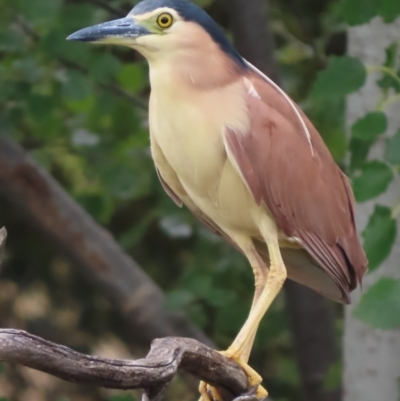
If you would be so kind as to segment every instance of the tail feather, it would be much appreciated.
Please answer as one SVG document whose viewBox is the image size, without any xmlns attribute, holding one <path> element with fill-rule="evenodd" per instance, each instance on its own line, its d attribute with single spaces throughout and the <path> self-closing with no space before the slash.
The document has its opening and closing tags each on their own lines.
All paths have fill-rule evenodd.
<svg viewBox="0 0 400 401">
<path fill-rule="evenodd" d="M 342 290 L 328 274 L 324 272 L 318 264 L 305 249 L 281 248 L 281 252 L 284 263 L 288 273 L 288 278 L 310 288 L 324 296 L 337 302 L 346 304 L 350 303 L 349 287 L 346 292 Z M 268 250 L 265 243 L 259 241 L 255 241 L 256 249 L 261 256 L 269 265 L 270 264 Z"/>
</svg>

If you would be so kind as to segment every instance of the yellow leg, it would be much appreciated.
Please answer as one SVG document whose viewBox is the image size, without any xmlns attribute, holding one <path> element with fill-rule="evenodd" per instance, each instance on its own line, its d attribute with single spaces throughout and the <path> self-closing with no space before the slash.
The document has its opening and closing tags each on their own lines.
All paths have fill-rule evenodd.
<svg viewBox="0 0 400 401">
<path fill-rule="evenodd" d="M 222 354 L 234 360 L 242 367 L 249 379 L 250 386 L 260 385 L 262 377 L 247 364 L 258 326 L 264 314 L 280 290 L 286 277 L 286 270 L 283 264 L 279 249 L 277 229 L 275 223 L 268 218 L 261 225 L 261 231 L 268 246 L 271 262 L 271 269 L 270 271 L 256 250 L 251 238 L 233 235 L 233 233 L 229 233 L 246 256 L 252 266 L 255 277 L 255 294 L 251 310 L 248 319 L 233 343 L 227 351 L 222 352 Z M 202 395 L 201 400 L 206 401 L 210 400 L 207 390 L 207 386 L 201 383 L 199 389 Z M 269 394 L 262 386 L 258 386 L 257 393 L 258 398 L 264 398 Z M 212 393 L 215 400 L 219 399 L 218 394 L 214 390 Z"/>
<path fill-rule="evenodd" d="M 241 357 L 246 348 L 249 341 L 251 342 L 262 318 L 280 291 L 287 276 L 287 273 L 281 255 L 278 240 L 278 230 L 275 222 L 266 217 L 260 224 L 260 230 L 268 247 L 271 264 L 265 286 L 262 291 L 251 310 L 247 320 L 234 341 L 227 351 L 231 358 L 236 360 Z"/>
<path fill-rule="evenodd" d="M 269 269 L 268 267 L 257 252 L 252 242 L 250 246 L 244 252 L 252 267 L 255 278 L 255 292 L 251 308 L 249 315 L 260 297 L 265 286 L 267 281 L 268 273 Z M 240 359 L 244 362 L 248 362 L 253 344 L 255 339 L 256 335 L 257 328 L 255 328 L 253 335 L 248 339 L 247 343 L 243 349 L 241 355 Z"/>
</svg>

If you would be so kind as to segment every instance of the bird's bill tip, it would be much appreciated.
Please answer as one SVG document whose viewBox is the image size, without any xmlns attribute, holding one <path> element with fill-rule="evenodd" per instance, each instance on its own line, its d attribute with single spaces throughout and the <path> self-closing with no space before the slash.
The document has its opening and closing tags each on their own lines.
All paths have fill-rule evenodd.
<svg viewBox="0 0 400 401">
<path fill-rule="evenodd" d="M 124 44 L 125 42 L 150 33 L 147 29 L 140 25 L 138 25 L 132 17 L 128 16 L 129 17 L 103 23 L 82 29 L 70 35 L 66 38 L 69 41 L 78 41 L 96 43 Z"/>
</svg>

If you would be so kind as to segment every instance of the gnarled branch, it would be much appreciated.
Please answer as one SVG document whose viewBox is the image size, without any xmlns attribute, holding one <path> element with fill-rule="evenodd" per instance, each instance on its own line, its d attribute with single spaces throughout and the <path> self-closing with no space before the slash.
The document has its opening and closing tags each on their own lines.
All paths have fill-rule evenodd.
<svg viewBox="0 0 400 401">
<path fill-rule="evenodd" d="M 179 369 L 183 370 L 206 382 L 215 386 L 219 389 L 224 401 L 252 401 L 257 399 L 254 395 L 254 389 L 249 388 L 247 377 L 239 365 L 223 356 L 214 350 L 193 339 L 172 337 L 154 340 L 149 353 L 146 358 L 133 361 L 109 359 L 81 354 L 69 348 L 48 341 L 20 330 L 6 329 L 0 329 L 0 360 L 10 363 L 15 363 L 47 373 L 67 381 L 80 384 L 90 384 L 112 389 L 145 389 L 143 400 L 156 401 L 161 399 L 164 391 Z"/>
</svg>

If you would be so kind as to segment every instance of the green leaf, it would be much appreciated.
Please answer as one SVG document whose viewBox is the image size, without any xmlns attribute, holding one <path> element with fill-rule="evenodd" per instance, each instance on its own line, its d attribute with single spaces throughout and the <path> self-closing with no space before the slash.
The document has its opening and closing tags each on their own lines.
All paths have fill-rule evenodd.
<svg viewBox="0 0 400 401">
<path fill-rule="evenodd" d="M 342 0 L 340 4 L 340 9 L 345 21 L 352 26 L 361 25 L 370 21 L 373 17 L 377 15 L 381 4 L 381 0 Z"/>
<path fill-rule="evenodd" d="M 120 158 L 118 161 L 102 166 L 102 174 L 103 180 L 111 194 L 116 198 L 121 200 L 138 199 L 151 193 L 152 177 L 152 170 L 150 164 L 151 162 L 149 158 L 138 150 L 137 152 L 132 152 L 132 156 L 128 160 Z"/>
<path fill-rule="evenodd" d="M 43 68 L 40 66 L 34 58 L 19 58 L 13 63 L 13 67 L 18 74 L 19 77 L 29 82 L 35 82 L 42 78 L 44 74 Z"/>
<path fill-rule="evenodd" d="M 0 32 L 0 52 L 15 52 L 20 50 L 23 49 L 24 43 L 25 42 L 24 37 L 20 34 L 16 32 L 12 31 L 7 31 L 3 32 Z"/>
<path fill-rule="evenodd" d="M 75 101 L 84 99 L 89 96 L 92 91 L 91 85 L 87 77 L 86 77 L 81 73 L 77 71 L 71 70 L 67 72 L 67 78 L 63 86 L 63 95 L 67 98 Z"/>
<path fill-rule="evenodd" d="M 394 21 L 400 14 L 400 1 L 398 0 L 381 0 L 381 4 L 379 10 L 379 14 L 383 19 L 385 23 L 390 23 Z"/>
<path fill-rule="evenodd" d="M 397 227 L 396 220 L 391 217 L 391 210 L 387 207 L 376 205 L 373 214 L 372 214 L 366 227 L 362 234 L 364 241 L 364 247 L 369 263 L 369 270 L 372 271 L 376 269 L 390 254 L 397 235 Z"/>
<path fill-rule="evenodd" d="M 207 299 L 210 304 L 218 308 L 222 307 L 226 305 L 232 304 L 233 301 L 235 301 L 235 295 L 233 291 L 215 288 L 208 295 Z"/>
<path fill-rule="evenodd" d="M 100 83 L 107 83 L 113 77 L 118 73 L 121 68 L 121 64 L 117 58 L 107 53 L 104 53 L 100 55 L 96 55 L 92 60 L 89 68 L 90 70 L 90 76 L 96 81 Z"/>
<path fill-rule="evenodd" d="M 389 166 L 384 163 L 377 161 L 371 161 L 363 165 L 360 174 L 352 179 L 355 196 L 358 202 L 363 202 L 373 198 L 385 192 L 393 178 L 393 173 Z"/>
<path fill-rule="evenodd" d="M 157 217 L 157 211 L 153 210 L 153 212 L 146 214 L 140 221 L 135 223 L 129 230 L 125 232 L 118 238 L 118 242 L 124 249 L 128 250 L 133 246 L 138 244 L 146 233 L 149 227 L 154 221 Z"/>
<path fill-rule="evenodd" d="M 87 44 L 67 41 L 65 40 L 66 34 L 58 29 L 52 29 L 45 35 L 43 37 L 39 44 L 41 51 L 47 56 L 49 60 L 54 61 L 54 58 L 61 58 L 62 60 L 69 61 L 74 64 L 83 65 L 81 64 L 86 64 L 91 54 L 91 48 L 88 48 Z"/>
<path fill-rule="evenodd" d="M 328 372 L 325 377 L 323 386 L 326 391 L 331 391 L 340 387 L 342 380 L 343 371 L 342 370 L 342 364 L 338 361 L 330 365 Z"/>
<path fill-rule="evenodd" d="M 147 85 L 148 80 L 146 76 L 146 71 L 143 65 L 139 63 L 132 64 L 126 65 L 122 68 L 118 77 L 118 81 L 123 88 L 134 93 L 135 93 L 143 88 Z"/>
<path fill-rule="evenodd" d="M 364 294 L 359 305 L 357 307 L 353 313 L 355 317 L 367 323 L 373 327 L 385 330 L 395 329 L 400 327 L 400 280 L 383 277 Z"/>
<path fill-rule="evenodd" d="M 395 135 L 389 139 L 388 139 L 386 143 L 385 160 L 393 164 L 400 164 L 400 128 Z"/>
<path fill-rule="evenodd" d="M 362 141 L 351 137 L 350 143 L 351 163 L 351 170 L 353 171 L 362 167 L 366 160 L 369 153 L 370 148 L 373 142 L 369 141 Z"/>
<path fill-rule="evenodd" d="M 386 57 L 384 66 L 391 68 L 393 68 L 397 65 L 398 51 L 399 44 L 397 41 L 392 43 L 385 49 Z"/>
<path fill-rule="evenodd" d="M 54 101 L 53 97 L 33 94 L 29 96 L 28 95 L 27 99 L 27 104 L 29 112 L 31 116 L 34 120 L 42 121 L 47 118 L 51 117 L 54 110 Z"/>
<path fill-rule="evenodd" d="M 64 32 L 69 34 L 86 26 L 86 27 L 94 24 L 100 22 L 98 19 L 99 18 L 98 14 L 100 10 L 92 5 L 88 3 L 84 2 L 75 3 L 71 2 L 64 2 L 62 10 L 62 18 L 57 26 L 61 27 L 64 31 Z"/>
<path fill-rule="evenodd" d="M 400 78 L 400 70 L 396 71 L 395 69 L 397 64 L 398 54 L 398 50 L 399 44 L 396 42 L 394 42 L 385 49 L 386 57 L 385 61 L 384 66 L 392 70 L 394 74 Z M 400 92 L 400 82 L 391 75 L 387 74 L 382 74 L 382 78 L 377 81 L 378 86 L 384 90 L 389 90 L 387 89 L 393 88 L 397 93 Z"/>
<path fill-rule="evenodd" d="M 381 134 L 385 132 L 388 124 L 386 115 L 382 112 L 370 112 L 363 117 L 359 119 L 355 122 L 351 128 L 352 137 L 360 140 L 373 141 Z"/>
<path fill-rule="evenodd" d="M 312 88 L 311 95 L 316 98 L 338 98 L 343 97 L 359 89 L 364 85 L 366 78 L 366 70 L 363 64 L 358 58 L 347 56 L 340 57 L 332 56 L 330 58 L 326 69 L 319 72 Z"/>
<path fill-rule="evenodd" d="M 15 4 L 20 12 L 27 18 L 29 22 L 39 23 L 46 22 L 50 19 L 55 17 L 60 10 L 62 2 L 62 0 L 37 0 L 33 1 L 19 0 L 15 0 Z"/>
<path fill-rule="evenodd" d="M 174 290 L 167 293 L 166 300 L 166 306 L 167 310 L 172 311 L 181 311 L 186 308 L 195 300 L 194 294 L 192 292 L 185 290 Z"/>
</svg>

